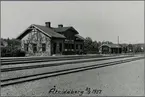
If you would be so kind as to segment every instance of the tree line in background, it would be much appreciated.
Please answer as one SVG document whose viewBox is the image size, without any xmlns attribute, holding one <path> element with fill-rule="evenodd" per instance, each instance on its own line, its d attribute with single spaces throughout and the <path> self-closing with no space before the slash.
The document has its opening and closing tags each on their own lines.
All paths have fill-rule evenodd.
<svg viewBox="0 0 145 97">
<path fill-rule="evenodd" d="M 96 39 L 94 42 L 90 37 L 86 37 L 85 40 L 84 45 L 84 49 L 86 53 L 94 54 L 94 53 L 98 54 L 99 52 L 99 47 L 103 44 L 115 44 L 113 42 L 109 41 L 101 41 L 103 42 L 99 41 L 97 43 Z M 134 53 L 138 53 L 142 52 L 140 53 L 144 52 L 145 46 L 144 44 L 118 44 L 122 47 L 122 51 L 125 53 L 129 53 L 127 51 L 127 47 L 132 48 L 133 48 L 132 52 Z"/>
<path fill-rule="evenodd" d="M 84 43 L 84 49 L 85 53 L 94 54 L 98 54 L 99 52 L 99 47 L 103 44 L 113 44 L 113 42 L 107 41 L 101 41 L 103 42 L 99 41 L 97 43 L 96 39 L 94 42 L 90 37 L 86 37 Z"/>
<path fill-rule="evenodd" d="M 12 39 L 7 38 L 9 39 L 2 39 L 1 37 L 1 56 L 4 57 L 18 57 L 25 56 L 26 52 L 25 51 L 21 51 L 21 42 L 20 40 Z M 113 42 L 107 41 L 101 41 L 103 42 L 99 41 L 95 41 L 97 40 L 93 41 L 90 37 L 86 37 L 84 43 L 84 50 L 85 54 L 99 54 L 99 47 L 103 44 L 113 44 Z M 128 44 L 134 48 L 134 52 L 143 52 L 141 48 L 141 45 L 139 44 Z M 122 50 L 124 50 L 127 48 L 122 48 Z"/>
<path fill-rule="evenodd" d="M 1 39 L 1 57 L 21 57 L 25 56 L 25 51 L 21 51 L 21 44 L 20 40 L 12 39 L 8 39 L 10 38 L 6 39 Z"/>
</svg>

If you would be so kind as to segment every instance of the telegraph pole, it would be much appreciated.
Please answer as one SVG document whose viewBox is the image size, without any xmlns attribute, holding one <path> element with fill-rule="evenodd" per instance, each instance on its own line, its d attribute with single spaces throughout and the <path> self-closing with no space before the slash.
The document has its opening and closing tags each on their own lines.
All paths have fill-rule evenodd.
<svg viewBox="0 0 145 97">
<path fill-rule="evenodd" d="M 118 45 L 119 43 L 119 35 L 118 37 Z"/>
<path fill-rule="evenodd" d="M 117 39 L 118 39 L 118 47 L 119 45 L 119 35 Z M 119 46 L 118 48 L 118 55 L 119 53 Z"/>
</svg>

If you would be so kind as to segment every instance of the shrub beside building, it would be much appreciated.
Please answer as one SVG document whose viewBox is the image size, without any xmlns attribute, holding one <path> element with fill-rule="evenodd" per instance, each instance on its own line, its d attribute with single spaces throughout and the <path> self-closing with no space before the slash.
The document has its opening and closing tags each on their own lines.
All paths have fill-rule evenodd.
<svg viewBox="0 0 145 97">
<path fill-rule="evenodd" d="M 22 51 L 21 48 L 21 42 L 19 40 L 15 39 L 1 39 L 1 57 L 21 57 L 25 56 L 25 51 Z"/>
</svg>

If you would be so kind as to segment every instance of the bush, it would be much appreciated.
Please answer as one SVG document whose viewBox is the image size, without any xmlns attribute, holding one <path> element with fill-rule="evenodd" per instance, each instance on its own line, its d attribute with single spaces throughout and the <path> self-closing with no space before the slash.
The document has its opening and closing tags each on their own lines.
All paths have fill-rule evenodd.
<svg viewBox="0 0 145 97">
<path fill-rule="evenodd" d="M 99 54 L 99 52 L 97 51 L 88 51 L 85 53 L 90 54 Z"/>
<path fill-rule="evenodd" d="M 77 54 L 73 51 L 65 51 L 64 50 L 63 55 L 72 55 Z"/>
<path fill-rule="evenodd" d="M 25 56 L 26 53 L 25 52 L 20 50 L 21 49 L 17 49 L 13 51 L 12 54 L 13 57 L 21 57 Z"/>
<path fill-rule="evenodd" d="M 1 57 L 21 57 L 25 56 L 26 53 L 23 51 L 22 51 L 19 49 L 15 47 L 16 48 L 12 47 L 8 47 L 10 46 L 6 47 L 2 47 L 1 50 Z"/>
</svg>

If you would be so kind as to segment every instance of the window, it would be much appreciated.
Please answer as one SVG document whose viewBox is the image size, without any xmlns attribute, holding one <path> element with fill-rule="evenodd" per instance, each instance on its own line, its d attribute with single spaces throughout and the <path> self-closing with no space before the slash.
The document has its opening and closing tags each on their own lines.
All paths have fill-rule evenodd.
<svg viewBox="0 0 145 97">
<path fill-rule="evenodd" d="M 46 44 L 44 42 L 42 45 L 42 51 L 46 51 Z"/>
<path fill-rule="evenodd" d="M 65 49 L 69 49 L 69 44 L 65 44 Z"/>
<path fill-rule="evenodd" d="M 69 50 L 70 46 L 71 45 L 67 44 L 67 48 L 65 48 Z"/>
<path fill-rule="evenodd" d="M 109 49 L 109 47 L 105 46 L 101 49 L 104 51 L 108 51 Z"/>
<path fill-rule="evenodd" d="M 81 43 L 80 48 L 81 50 L 83 47 Z"/>
<path fill-rule="evenodd" d="M 72 44 L 72 49 L 74 49 L 74 44 Z"/>
<path fill-rule="evenodd" d="M 59 43 L 59 49 L 61 53 L 62 50 L 62 43 Z"/>
<path fill-rule="evenodd" d="M 27 51 L 28 51 L 28 44 L 25 43 L 24 46 L 24 50 Z"/>
<path fill-rule="evenodd" d="M 76 44 L 76 49 L 78 49 L 78 44 Z"/>
<path fill-rule="evenodd" d="M 65 49 L 74 49 L 74 44 L 67 44 L 69 43 L 65 44 Z"/>
<path fill-rule="evenodd" d="M 67 44 L 69 45 L 69 48 L 67 49 L 71 49 L 71 44 Z"/>
<path fill-rule="evenodd" d="M 35 53 L 37 50 L 37 44 L 33 44 L 33 52 Z"/>
</svg>

